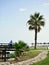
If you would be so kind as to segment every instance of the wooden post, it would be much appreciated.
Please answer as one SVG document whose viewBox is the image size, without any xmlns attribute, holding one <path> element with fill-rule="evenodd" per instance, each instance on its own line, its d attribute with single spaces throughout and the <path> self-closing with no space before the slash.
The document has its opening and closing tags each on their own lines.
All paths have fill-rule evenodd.
<svg viewBox="0 0 49 65">
<path fill-rule="evenodd" d="M 4 55 L 4 61 L 6 61 L 6 48 L 5 46 Z"/>
</svg>

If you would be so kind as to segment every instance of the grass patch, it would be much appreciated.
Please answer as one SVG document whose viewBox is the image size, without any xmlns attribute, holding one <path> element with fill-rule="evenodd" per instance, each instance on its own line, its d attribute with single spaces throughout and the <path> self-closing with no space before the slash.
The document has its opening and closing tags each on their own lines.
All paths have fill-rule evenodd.
<svg viewBox="0 0 49 65">
<path fill-rule="evenodd" d="M 31 50 L 30 51 L 24 52 L 22 56 L 20 56 L 21 61 L 22 60 L 26 60 L 34 57 L 38 55 L 41 51 Z"/>
<path fill-rule="evenodd" d="M 47 58 L 46 58 L 43 60 L 39 62 L 32 64 L 30 65 L 49 65 L 49 54 L 48 52 Z"/>
<path fill-rule="evenodd" d="M 34 57 L 38 55 L 41 51 L 35 50 L 31 50 L 23 52 L 23 54 L 17 58 L 21 59 L 19 60 L 21 61 L 29 59 Z M 15 54 L 13 53 L 11 53 L 10 56 L 11 58 L 15 58 Z"/>
</svg>

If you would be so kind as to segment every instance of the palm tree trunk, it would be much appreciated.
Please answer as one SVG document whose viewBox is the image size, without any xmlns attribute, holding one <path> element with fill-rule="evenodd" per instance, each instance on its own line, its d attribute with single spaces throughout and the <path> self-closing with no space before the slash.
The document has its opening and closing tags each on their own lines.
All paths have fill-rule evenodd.
<svg viewBox="0 0 49 65">
<path fill-rule="evenodd" d="M 34 49 L 36 49 L 37 41 L 37 29 L 35 29 L 35 44 Z"/>
</svg>

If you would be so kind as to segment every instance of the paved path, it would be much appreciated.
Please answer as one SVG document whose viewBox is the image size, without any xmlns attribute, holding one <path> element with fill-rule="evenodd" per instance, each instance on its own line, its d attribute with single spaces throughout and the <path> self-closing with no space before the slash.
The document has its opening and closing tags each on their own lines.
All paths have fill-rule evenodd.
<svg viewBox="0 0 49 65">
<path fill-rule="evenodd" d="M 18 63 L 10 64 L 9 62 L 3 63 L 5 62 L 1 63 L 0 64 L 1 65 L 29 65 L 35 63 L 44 59 L 47 57 L 48 51 L 44 50 L 45 51 L 42 51 L 39 55 L 35 57 L 21 62 L 16 62 Z"/>
</svg>

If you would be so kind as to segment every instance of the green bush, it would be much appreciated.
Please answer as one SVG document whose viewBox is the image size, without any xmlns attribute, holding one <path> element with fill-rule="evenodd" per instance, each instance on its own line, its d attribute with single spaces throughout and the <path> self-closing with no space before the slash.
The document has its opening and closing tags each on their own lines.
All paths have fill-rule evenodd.
<svg viewBox="0 0 49 65">
<path fill-rule="evenodd" d="M 15 54 L 16 56 L 20 56 L 21 55 L 23 51 L 28 51 L 29 50 L 29 46 L 24 42 L 22 41 L 17 42 L 19 43 L 15 42 L 15 44 L 13 45 L 16 50 L 15 49 Z"/>
</svg>

